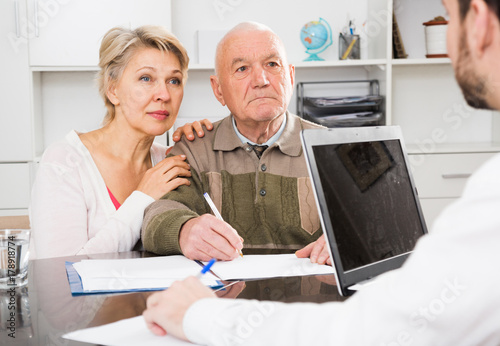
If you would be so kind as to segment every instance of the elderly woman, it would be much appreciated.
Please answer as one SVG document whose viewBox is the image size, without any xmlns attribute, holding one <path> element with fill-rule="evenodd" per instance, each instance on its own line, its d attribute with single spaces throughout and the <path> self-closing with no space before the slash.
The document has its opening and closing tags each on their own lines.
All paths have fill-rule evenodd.
<svg viewBox="0 0 500 346">
<path fill-rule="evenodd" d="M 107 108 L 102 128 L 87 133 L 69 132 L 64 140 L 48 147 L 41 160 L 32 192 L 30 216 L 37 258 L 124 251 L 132 250 L 139 239 L 144 210 L 148 205 L 170 191 L 183 184 L 189 184 L 190 169 L 183 155 L 165 158 L 166 148 L 154 142 L 155 136 L 162 135 L 174 125 L 182 99 L 189 59 L 186 51 L 178 39 L 161 27 L 155 26 L 146 26 L 133 30 L 114 28 L 107 32 L 101 44 L 98 80 L 99 90 Z M 191 125 L 187 131 L 193 139 Z M 208 121 L 207 128 L 213 127 Z"/>
</svg>

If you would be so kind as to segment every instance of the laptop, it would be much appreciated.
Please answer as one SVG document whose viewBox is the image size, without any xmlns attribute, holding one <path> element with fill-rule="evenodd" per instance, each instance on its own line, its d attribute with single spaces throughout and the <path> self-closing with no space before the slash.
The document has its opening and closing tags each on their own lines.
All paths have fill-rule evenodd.
<svg viewBox="0 0 500 346">
<path fill-rule="evenodd" d="M 308 129 L 302 131 L 301 138 L 323 230 L 328 243 L 340 295 L 348 296 L 365 286 L 380 274 L 400 267 L 412 251 L 417 241 L 427 230 L 417 193 L 410 171 L 400 128 L 396 126 Z"/>
</svg>

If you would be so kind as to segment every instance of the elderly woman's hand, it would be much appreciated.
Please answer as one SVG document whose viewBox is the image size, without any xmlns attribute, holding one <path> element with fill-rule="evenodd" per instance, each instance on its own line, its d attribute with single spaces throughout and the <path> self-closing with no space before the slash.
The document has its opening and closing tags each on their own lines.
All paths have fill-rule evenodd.
<svg viewBox="0 0 500 346">
<path fill-rule="evenodd" d="M 205 133 L 202 126 L 205 126 L 206 129 L 210 131 L 213 129 L 213 125 L 208 119 L 204 119 L 200 121 L 195 121 L 192 123 L 187 123 L 181 127 L 176 129 L 172 136 L 173 142 L 179 142 L 183 134 L 189 141 L 193 141 L 195 138 L 193 131 L 197 133 L 198 137 L 203 137 Z"/>
<path fill-rule="evenodd" d="M 140 191 L 152 197 L 157 200 L 167 193 L 175 189 L 181 185 L 190 185 L 190 181 L 186 177 L 191 177 L 190 167 L 186 161 L 186 155 L 178 155 L 166 158 L 153 167 L 147 170 L 139 184 L 136 190 Z"/>
</svg>

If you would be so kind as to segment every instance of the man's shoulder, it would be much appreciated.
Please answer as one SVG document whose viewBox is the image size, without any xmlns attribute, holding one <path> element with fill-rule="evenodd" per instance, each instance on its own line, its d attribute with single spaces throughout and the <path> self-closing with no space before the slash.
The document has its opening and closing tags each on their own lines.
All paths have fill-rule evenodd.
<svg viewBox="0 0 500 346">
<path fill-rule="evenodd" d="M 217 134 L 221 129 L 221 125 L 227 117 L 224 118 L 213 123 L 213 129 L 210 131 L 204 128 L 204 136 L 200 138 L 196 136 L 194 140 L 190 141 L 184 136 L 182 136 L 180 141 L 174 144 L 170 153 L 170 154 L 175 155 L 181 154 L 190 151 L 194 155 L 205 155 L 207 151 L 213 151 L 213 144 L 215 140 Z"/>
<path fill-rule="evenodd" d="M 302 118 L 300 118 L 301 123 L 303 128 L 306 129 L 318 129 L 325 128 L 325 126 L 320 125 L 316 123 L 306 120 Z"/>
<path fill-rule="evenodd" d="M 316 128 L 320 129 L 321 128 L 325 128 L 325 127 L 316 123 L 306 120 L 299 116 L 289 112 L 289 116 L 292 121 L 297 121 L 302 129 L 312 129 Z"/>
</svg>

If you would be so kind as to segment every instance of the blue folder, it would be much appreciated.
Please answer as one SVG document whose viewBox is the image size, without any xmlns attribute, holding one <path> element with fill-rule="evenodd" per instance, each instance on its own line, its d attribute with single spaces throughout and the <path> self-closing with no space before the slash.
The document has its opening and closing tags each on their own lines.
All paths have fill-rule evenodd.
<svg viewBox="0 0 500 346">
<path fill-rule="evenodd" d="M 74 262 L 65 261 L 65 265 L 68 279 L 72 296 L 86 295 L 91 294 L 99 294 L 122 293 L 133 292 L 156 291 L 160 291 L 168 288 L 169 287 L 157 288 L 125 289 L 101 290 L 93 290 L 91 291 L 83 289 L 82 281 L 80 276 L 76 270 L 73 266 Z M 221 281 L 217 281 L 219 285 L 210 287 L 213 289 L 218 289 L 224 286 Z"/>
</svg>

